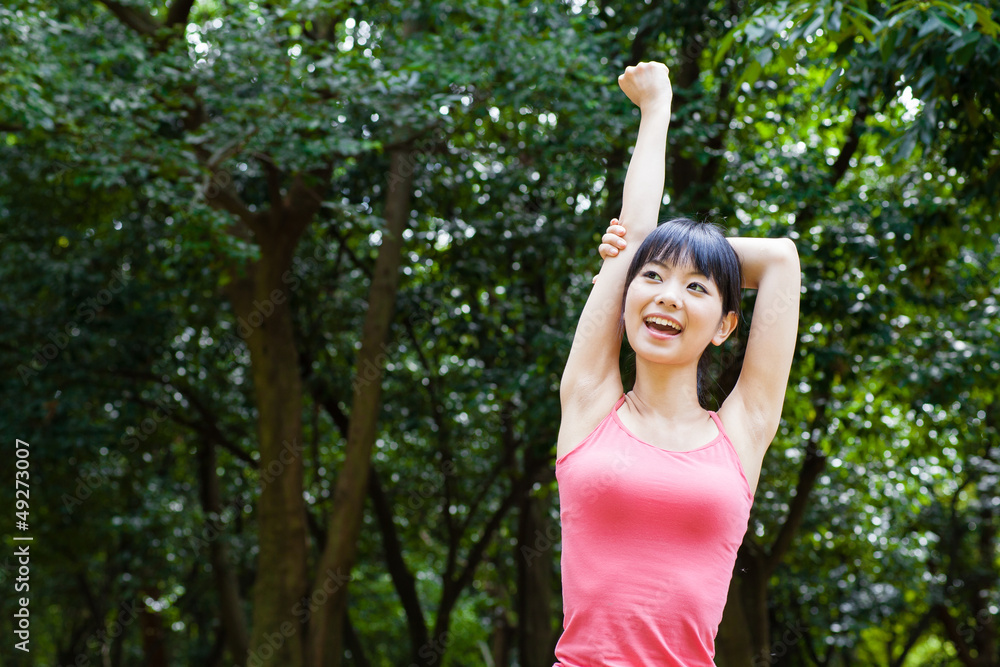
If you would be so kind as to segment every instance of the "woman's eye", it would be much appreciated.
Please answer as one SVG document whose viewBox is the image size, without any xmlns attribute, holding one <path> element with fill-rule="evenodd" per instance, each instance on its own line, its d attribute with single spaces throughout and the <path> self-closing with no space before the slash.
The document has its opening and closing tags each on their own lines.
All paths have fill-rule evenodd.
<svg viewBox="0 0 1000 667">
<path fill-rule="evenodd" d="M 707 290 L 702 284 L 698 283 L 693 283 L 688 287 L 693 287 L 700 291 L 707 292 Z"/>
<path fill-rule="evenodd" d="M 656 272 L 652 271 L 648 271 L 643 274 L 645 278 L 646 277 L 654 279 L 659 279 L 659 275 Z"/>
</svg>

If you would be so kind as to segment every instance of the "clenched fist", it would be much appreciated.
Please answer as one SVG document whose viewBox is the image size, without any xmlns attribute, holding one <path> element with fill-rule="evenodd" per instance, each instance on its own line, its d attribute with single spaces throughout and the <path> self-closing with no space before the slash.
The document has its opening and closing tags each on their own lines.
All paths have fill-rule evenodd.
<svg viewBox="0 0 1000 667">
<path fill-rule="evenodd" d="M 663 63 L 655 62 L 642 62 L 637 65 L 627 67 L 624 73 L 618 77 L 618 81 L 621 88 L 631 101 L 644 111 L 659 106 L 663 106 L 669 111 L 672 100 L 672 90 L 669 77 L 669 70 Z"/>
</svg>

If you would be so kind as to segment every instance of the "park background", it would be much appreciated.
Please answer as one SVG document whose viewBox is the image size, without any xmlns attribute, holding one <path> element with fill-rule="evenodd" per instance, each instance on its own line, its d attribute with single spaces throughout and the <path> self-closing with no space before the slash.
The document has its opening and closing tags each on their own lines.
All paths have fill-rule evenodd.
<svg viewBox="0 0 1000 667">
<path fill-rule="evenodd" d="M 653 59 L 669 65 L 674 91 L 663 215 L 715 220 L 731 234 L 794 238 L 803 270 L 799 340 L 779 432 L 768 453 L 718 639 L 719 666 L 999 666 L 1000 352 L 999 345 L 1000 52 L 996 3 L 837 0 L 632 2 L 492 0 L 441 1 L 13 0 L 0 7 L 0 229 L 4 551 L 0 556 L 3 665 L 550 666 L 561 623 L 557 489 L 553 473 L 561 371 L 598 262 L 598 238 L 617 211 L 639 115 L 615 84 L 626 65 Z M 30 442 L 31 653 L 14 651 L 14 438 Z M 714 406 L 738 377 L 747 323 L 715 358 Z"/>
</svg>

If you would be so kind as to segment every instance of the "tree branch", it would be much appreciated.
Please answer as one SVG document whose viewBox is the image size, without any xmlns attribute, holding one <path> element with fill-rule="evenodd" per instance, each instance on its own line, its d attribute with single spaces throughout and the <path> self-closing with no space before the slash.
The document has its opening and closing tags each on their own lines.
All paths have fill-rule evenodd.
<svg viewBox="0 0 1000 667">
<path fill-rule="evenodd" d="M 460 594 L 470 583 L 475 572 L 483 558 L 485 551 L 508 511 L 530 482 L 526 477 L 512 484 L 510 491 L 490 518 L 478 540 L 473 544 L 468 553 L 465 565 L 457 578 L 445 580 L 433 636 L 438 638 L 447 634 L 450 621 L 450 611 Z"/>
<path fill-rule="evenodd" d="M 972 656 L 968 645 L 964 639 L 960 628 L 943 603 L 938 603 L 932 606 L 932 610 L 941 622 L 945 630 L 947 636 L 954 646 L 963 664 L 968 665 L 975 664 L 975 660 Z"/>
<path fill-rule="evenodd" d="M 347 239 L 338 233 L 339 230 L 333 226 L 327 227 L 339 243 L 339 248 L 341 248 L 348 257 L 353 265 L 370 281 L 372 276 L 371 273 L 371 268 L 361 261 L 355 253 L 353 253 L 347 244 Z"/>
<path fill-rule="evenodd" d="M 213 153 L 203 146 L 195 146 L 194 152 L 208 171 L 204 178 L 201 194 L 212 208 L 227 211 L 244 224 L 258 237 L 263 233 L 262 213 L 251 211 L 234 187 L 231 173 L 219 167 L 223 161 L 238 152 L 242 142 L 248 139 L 254 131 L 250 135 L 230 143 Z M 236 236 L 249 240 L 248 236 L 236 232 Z"/>
<path fill-rule="evenodd" d="M 795 535 L 802 522 L 809 503 L 809 497 L 818 477 L 825 467 L 826 457 L 819 448 L 815 438 L 811 437 L 800 472 L 795 495 L 791 502 L 789 510 L 778 534 L 763 560 L 764 576 L 769 579 L 791 545 Z M 818 394 L 816 412 L 810 426 L 810 434 L 814 433 L 825 421 L 829 396 L 829 387 L 825 386 Z"/>
<path fill-rule="evenodd" d="M 237 154 L 244 148 L 251 138 L 259 132 L 259 128 L 255 126 L 250 128 L 244 135 L 233 139 L 210 155 L 206 161 L 206 166 L 213 172 L 218 169 L 222 162 Z M 207 149 L 202 148 L 199 153 L 203 155 L 208 153 Z"/>
<path fill-rule="evenodd" d="M 319 551 L 322 552 L 326 542 L 326 532 L 319 520 L 307 506 L 306 513 L 307 525 Z M 322 519 L 325 521 L 325 514 Z"/>
<path fill-rule="evenodd" d="M 272 207 L 280 206 L 282 199 L 280 189 L 282 177 L 281 171 L 271 157 L 263 153 L 253 151 L 252 156 L 260 163 L 263 168 L 267 185 L 268 199 Z"/>
<path fill-rule="evenodd" d="M 210 441 L 215 443 L 234 454 L 237 458 L 247 463 L 253 468 L 257 468 L 258 464 L 250 455 L 224 434 L 218 426 L 218 419 L 212 411 L 189 386 L 168 381 L 159 376 L 149 372 L 140 372 L 118 369 L 111 369 L 111 374 L 117 377 L 142 380 L 178 391 L 188 400 L 201 417 L 201 421 L 187 420 L 171 413 L 167 415 L 174 422 L 192 429 Z M 137 395 L 129 399 L 140 405 L 152 408 L 161 408 L 161 405 Z M 246 437 L 245 433 L 241 436 Z"/>
<path fill-rule="evenodd" d="M 511 416 L 511 407 L 509 402 L 505 402 L 503 409 L 500 414 L 501 424 L 500 431 L 504 441 L 503 454 L 494 466 L 486 479 L 481 483 L 479 492 L 469 505 L 469 509 L 460 530 L 463 534 L 468 528 L 472 519 L 478 512 L 478 508 L 492 488 L 495 481 L 506 468 L 515 462 L 515 456 L 518 442 L 513 436 L 513 426 Z"/>
<path fill-rule="evenodd" d="M 301 172 L 294 174 L 287 195 L 281 203 L 284 214 L 282 234 L 297 241 L 308 225 L 319 211 L 324 200 L 323 193 L 316 190 L 307 180 L 317 183 L 324 187 L 328 184 L 334 170 L 330 163 L 320 168 L 309 171 L 304 176 Z"/>
<path fill-rule="evenodd" d="M 103 4 L 123 23 L 136 32 L 144 36 L 155 37 L 157 31 L 161 26 L 159 22 L 144 10 L 125 6 L 114 0 L 98 0 Z"/>
<path fill-rule="evenodd" d="M 337 403 L 328 396 L 321 396 L 321 404 L 327 412 L 341 432 L 343 437 L 346 438 L 349 431 L 349 417 L 342 411 Z"/>
<path fill-rule="evenodd" d="M 526 485 L 523 481 L 513 484 L 510 491 L 490 519 L 479 538 L 469 551 L 464 568 L 455 582 L 457 592 L 461 591 L 470 584 L 475 571 L 481 561 L 486 549 L 515 500 L 523 491 Z"/>
<path fill-rule="evenodd" d="M 827 457 L 822 453 L 810 445 L 800 472 L 795 495 L 791 502 L 789 511 L 781 528 L 764 561 L 765 575 L 770 577 L 791 545 L 808 507 L 810 494 L 819 475 L 825 467 Z"/>
<path fill-rule="evenodd" d="M 195 0 L 174 0 L 170 6 L 167 17 L 165 22 L 166 26 L 171 27 L 178 25 L 186 25 Z"/>
<path fill-rule="evenodd" d="M 413 655 L 418 656 L 419 649 L 427 644 L 429 638 L 426 622 L 415 585 L 415 579 L 407 566 L 403 556 L 403 552 L 394 523 L 392 507 L 386 496 L 377 472 L 373 466 L 369 479 L 369 493 L 382 537 L 387 566 L 395 588 L 399 596 L 406 615 Z"/>
<path fill-rule="evenodd" d="M 168 418 L 179 425 L 184 426 L 199 434 L 207 441 L 217 445 L 229 451 L 255 469 L 258 467 L 258 463 L 235 443 L 230 440 L 219 430 L 215 424 L 204 419 L 200 420 L 191 420 L 169 413 Z M 130 399 L 134 403 L 151 408 L 157 408 L 161 406 L 153 401 L 139 397 L 134 397 Z"/>
<path fill-rule="evenodd" d="M 926 630 L 932 620 L 933 614 L 933 609 L 926 612 L 921 618 L 919 622 L 911 629 L 906 642 L 900 655 L 891 660 L 891 667 L 901 667 L 905 661 L 906 657 Z"/>
<path fill-rule="evenodd" d="M 77 571 L 76 577 L 85 598 L 88 606 L 94 619 L 102 619 L 105 610 L 101 608 L 94 596 L 84 571 Z"/>
<path fill-rule="evenodd" d="M 855 113 L 845 141 L 828 177 L 828 181 L 833 187 L 837 184 L 850 167 L 850 161 L 859 146 L 865 122 L 870 112 L 866 103 L 862 102 L 862 106 Z"/>
<path fill-rule="evenodd" d="M 859 146 L 866 120 L 870 112 L 868 104 L 862 99 L 860 106 L 856 112 L 847 131 L 845 139 L 837 158 L 825 178 L 827 190 L 820 189 L 814 199 L 804 204 L 800 213 L 796 215 L 796 223 L 801 226 L 816 218 L 820 203 L 824 201 L 830 191 L 834 190 L 849 168 L 851 159 Z"/>
<path fill-rule="evenodd" d="M 403 256 L 403 235 L 409 224 L 413 177 L 406 164 L 407 156 L 402 150 L 390 154 L 390 173 L 401 174 L 403 178 L 387 191 L 384 212 L 386 226 L 376 260 L 368 296 L 368 308 L 363 326 L 362 345 L 356 360 L 356 379 L 361 378 L 362 369 L 371 364 L 378 371 L 365 382 L 354 382 L 350 424 L 343 460 L 333 493 L 335 502 L 328 526 L 328 539 L 317 565 L 317 571 L 350 572 L 356 557 L 373 450 L 377 432 L 385 358 L 381 349 L 387 342 L 398 290 L 400 269 Z M 348 589 L 345 585 L 337 588 L 326 602 L 315 610 L 305 648 L 307 665 L 318 666 L 341 655 Z"/>
</svg>

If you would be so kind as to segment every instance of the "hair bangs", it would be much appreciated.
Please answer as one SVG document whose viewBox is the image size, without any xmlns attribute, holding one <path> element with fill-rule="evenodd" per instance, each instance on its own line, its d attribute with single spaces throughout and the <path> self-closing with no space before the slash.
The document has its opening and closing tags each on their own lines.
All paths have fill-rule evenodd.
<svg viewBox="0 0 1000 667">
<path fill-rule="evenodd" d="M 658 230 L 662 230 L 660 244 L 649 244 L 649 256 L 640 263 L 638 268 L 646 263 L 653 262 L 671 266 L 689 264 L 699 272 L 718 284 L 725 282 L 724 276 L 729 276 L 734 268 L 732 263 L 726 260 L 732 259 L 728 243 L 724 238 L 720 239 L 718 234 L 712 234 L 703 227 L 709 223 L 699 223 L 698 226 L 690 225 L 661 225 Z"/>
</svg>

